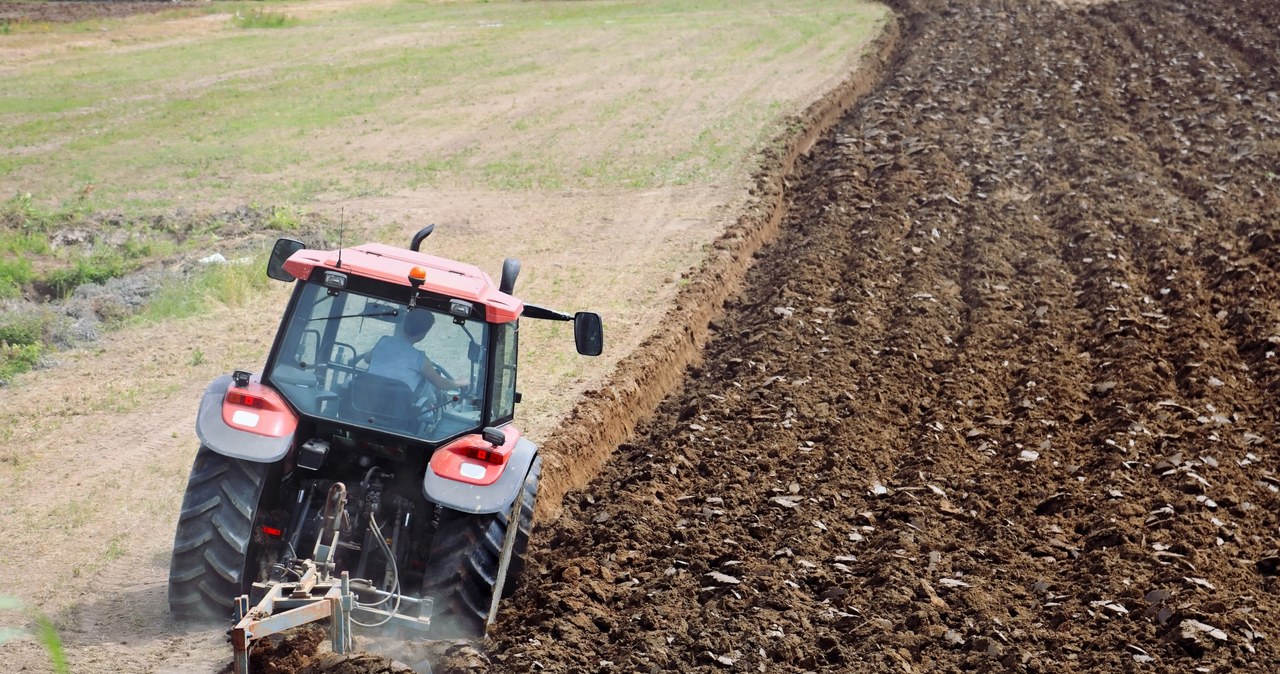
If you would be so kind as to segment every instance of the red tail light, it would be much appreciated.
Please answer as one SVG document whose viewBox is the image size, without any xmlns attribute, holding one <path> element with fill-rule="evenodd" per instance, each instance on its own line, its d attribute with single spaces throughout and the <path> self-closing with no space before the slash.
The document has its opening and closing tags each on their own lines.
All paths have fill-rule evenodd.
<svg viewBox="0 0 1280 674">
<path fill-rule="evenodd" d="M 236 390 L 232 390 L 227 393 L 226 400 L 229 403 L 258 408 L 262 408 L 264 404 L 263 398 L 251 395 Z"/>
<path fill-rule="evenodd" d="M 508 456 L 497 452 L 476 447 L 467 447 L 464 452 L 466 456 L 473 459 L 495 465 L 504 465 Z"/>
<path fill-rule="evenodd" d="M 266 535 L 274 538 L 278 538 L 282 537 L 283 532 L 281 529 L 269 526 L 263 526 L 261 530 Z"/>
</svg>

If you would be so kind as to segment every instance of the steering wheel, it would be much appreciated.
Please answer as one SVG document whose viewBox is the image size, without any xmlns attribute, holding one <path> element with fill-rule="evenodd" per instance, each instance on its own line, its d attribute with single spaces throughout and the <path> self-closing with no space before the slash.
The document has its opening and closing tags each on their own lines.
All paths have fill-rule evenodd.
<svg viewBox="0 0 1280 674">
<path fill-rule="evenodd" d="M 422 377 L 414 393 L 416 403 L 421 407 L 417 415 L 420 431 L 427 434 L 443 417 L 443 410 L 449 406 L 455 404 L 461 400 L 461 389 L 441 389 L 432 384 L 426 377 Z M 442 378 L 452 381 L 453 377 L 441 366 L 432 362 L 433 367 Z"/>
<path fill-rule="evenodd" d="M 460 387 L 450 387 L 440 391 L 440 393 L 452 398 L 451 403 L 462 402 L 461 394 L 463 389 Z M 455 381 L 455 377 L 444 367 L 433 361 L 432 365 L 438 374 L 447 381 L 451 382 Z"/>
</svg>

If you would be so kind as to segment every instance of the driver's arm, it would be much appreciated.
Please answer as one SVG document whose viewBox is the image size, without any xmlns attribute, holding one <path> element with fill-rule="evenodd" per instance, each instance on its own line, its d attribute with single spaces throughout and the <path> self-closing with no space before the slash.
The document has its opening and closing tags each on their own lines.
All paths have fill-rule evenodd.
<svg viewBox="0 0 1280 674">
<path fill-rule="evenodd" d="M 422 374 L 431 384 L 441 391 L 458 388 L 465 388 L 469 385 L 469 381 L 465 378 L 460 378 L 453 380 L 446 379 L 436 370 L 434 365 L 430 358 L 425 357 Z"/>
</svg>

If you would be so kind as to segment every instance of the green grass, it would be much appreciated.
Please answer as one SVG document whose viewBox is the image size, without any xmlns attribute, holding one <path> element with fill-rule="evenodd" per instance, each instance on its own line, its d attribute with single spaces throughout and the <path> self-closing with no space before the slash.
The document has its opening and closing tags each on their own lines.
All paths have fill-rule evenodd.
<svg viewBox="0 0 1280 674">
<path fill-rule="evenodd" d="M 300 208 L 292 205 L 281 205 L 270 208 L 270 214 L 265 224 L 268 229 L 284 232 L 298 231 L 302 226 L 304 215 Z"/>
<path fill-rule="evenodd" d="M 54 295 L 60 298 L 68 297 L 78 286 L 90 283 L 101 283 L 124 275 L 130 268 L 120 254 L 114 251 L 95 252 L 89 255 L 80 257 L 71 262 L 70 266 L 53 270 L 46 274 L 43 281 Z"/>
<path fill-rule="evenodd" d="M 24 314 L 13 312 L 0 315 L 0 383 L 7 382 L 17 375 L 30 370 L 35 367 L 48 348 L 46 343 L 53 329 L 54 318 L 49 314 Z"/>
<path fill-rule="evenodd" d="M 134 219 L 75 211 L 46 212 L 35 208 L 28 197 L 11 201 L 0 222 L 0 299 L 35 296 L 47 300 L 67 299 L 80 285 L 105 282 L 159 262 L 206 251 L 212 244 L 226 251 L 222 238 L 228 226 L 233 233 L 247 226 L 250 230 L 287 232 L 298 235 L 315 229 L 317 218 L 294 204 L 250 208 L 248 214 L 238 210 L 227 224 L 219 215 Z M 161 320 L 195 314 L 212 302 L 238 306 L 248 303 L 266 284 L 264 251 L 248 264 L 211 265 L 197 268 L 183 282 L 165 284 L 146 311 L 143 319 Z M 43 357 L 63 345 L 76 343 L 70 320 L 47 308 L 32 309 L 29 305 L 17 305 L 20 310 L 0 312 L 0 385 L 37 366 Z M 107 329 L 130 320 L 136 309 L 108 297 L 95 299 L 91 307 Z M 54 246 L 52 240 L 66 232 L 90 232 L 87 239 L 74 244 Z"/>
<path fill-rule="evenodd" d="M 0 342 L 0 383 L 7 382 L 17 375 L 31 370 L 37 365 L 43 353 L 43 348 L 40 344 L 28 345 L 16 345 Z"/>
<path fill-rule="evenodd" d="M 7 314 L 0 318 L 0 342 L 21 346 L 37 344 L 41 341 L 46 330 L 47 320 L 39 315 Z"/>
<path fill-rule="evenodd" d="M 297 24 L 297 20 L 281 13 L 264 11 L 259 9 L 244 13 L 237 13 L 234 18 L 236 25 L 243 29 L 282 28 Z"/>
<path fill-rule="evenodd" d="M 168 285 L 150 301 L 148 305 L 135 320 L 142 321 L 163 321 L 188 317 L 203 312 L 213 303 L 231 306 L 242 306 L 253 300 L 269 283 L 265 270 L 267 252 L 262 252 L 244 264 L 231 264 L 209 265 L 196 270 L 182 282 Z"/>
<path fill-rule="evenodd" d="M 104 282 L 127 274 L 153 263 L 184 253 L 202 249 L 219 241 L 226 224 L 220 215 L 194 215 L 160 218 L 134 217 L 96 213 L 80 204 L 45 210 L 34 204 L 30 194 L 25 193 L 8 200 L 0 212 L 0 300 L 35 294 L 55 299 L 68 297 L 80 285 Z M 251 229 L 297 233 L 313 217 L 301 207 L 291 203 L 271 206 L 250 206 Z M 72 243 L 62 238 L 60 246 L 54 243 L 63 235 L 74 237 Z M 233 222 L 232 230 L 244 226 Z"/>
<path fill-rule="evenodd" d="M 318 195 L 361 196 L 424 187 L 482 187 L 501 190 L 649 188 L 715 182 L 780 130 L 781 112 L 799 107 L 772 97 L 769 79 L 740 79 L 742 71 L 772 73 L 779 81 L 812 70 L 814 63 L 848 63 L 886 15 L 885 8 L 856 0 L 601 0 L 597 2 L 420 2 L 408 0 L 291 20 L 291 6 L 217 2 L 206 10 L 230 15 L 225 27 L 180 43 L 140 41 L 126 50 L 83 49 L 13 66 L 0 93 L 0 192 L 42 195 L 36 206 L 52 213 L 77 202 L 93 210 L 129 209 L 148 212 L 220 201 L 306 204 Z M 508 104 L 514 94 L 547 90 L 555 93 L 517 110 Z M 472 137 L 467 145 L 438 145 L 435 130 Z M 623 55 L 612 73 L 595 70 L 600 54 Z M 48 30 L 74 32 L 81 28 L 53 25 Z"/>
<path fill-rule="evenodd" d="M 28 284 L 35 278 L 30 262 L 26 259 L 18 257 L 12 258 L 0 259 L 0 299 L 6 299 L 15 298 L 21 295 L 22 288 Z"/>
<path fill-rule="evenodd" d="M 26 231 L 0 231 L 0 253 L 11 256 L 46 255 L 51 252 L 48 237 L 38 232 Z"/>
<path fill-rule="evenodd" d="M 85 198 L 93 191 L 82 184 L 80 194 L 67 200 L 55 207 L 39 203 L 32 193 L 18 191 L 0 206 L 0 225 L 18 229 L 18 232 L 5 232 L 5 236 L 0 239 L 0 248 L 19 254 L 33 252 L 47 252 L 47 242 L 39 243 L 37 234 L 51 229 L 59 225 L 81 219 L 90 209 Z"/>
</svg>

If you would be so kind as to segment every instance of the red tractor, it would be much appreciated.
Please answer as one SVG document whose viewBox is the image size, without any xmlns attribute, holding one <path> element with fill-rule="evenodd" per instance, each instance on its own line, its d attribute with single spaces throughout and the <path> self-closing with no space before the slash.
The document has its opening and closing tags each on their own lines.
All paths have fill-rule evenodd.
<svg viewBox="0 0 1280 674">
<path fill-rule="evenodd" d="M 433 638 L 482 637 L 501 597 L 512 593 L 524 562 L 541 467 L 538 449 L 514 426 L 520 318 L 572 321 L 579 354 L 599 355 L 603 339 L 599 315 L 586 312 L 571 315 L 524 303 L 511 295 L 520 263 L 507 259 L 498 286 L 477 267 L 421 253 L 418 249 L 433 227 L 418 232 L 408 250 L 371 243 L 335 251 L 310 250 L 294 239 L 277 240 L 266 270 L 271 279 L 297 283 L 261 373 L 238 372 L 215 379 L 202 397 L 196 427 L 200 445 L 189 479 L 176 532 L 169 581 L 170 612 L 181 618 L 241 621 L 237 657 L 248 650 L 250 639 L 328 615 L 366 626 L 395 626 Z"/>
</svg>

